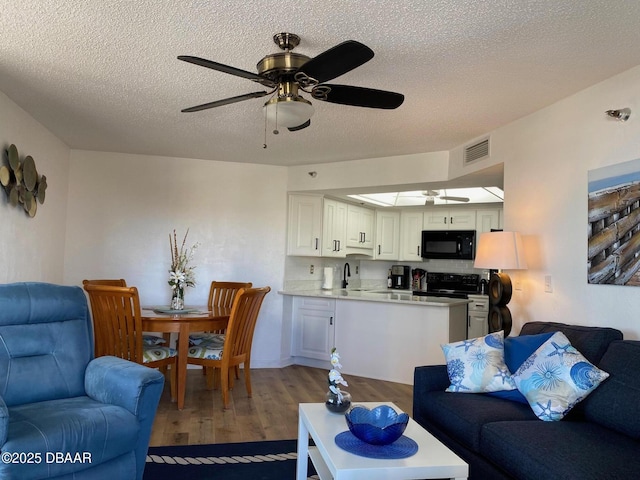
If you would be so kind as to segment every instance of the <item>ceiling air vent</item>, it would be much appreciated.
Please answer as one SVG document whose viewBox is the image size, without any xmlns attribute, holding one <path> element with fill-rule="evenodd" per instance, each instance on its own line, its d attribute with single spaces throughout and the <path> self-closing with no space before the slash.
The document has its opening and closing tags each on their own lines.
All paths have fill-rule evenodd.
<svg viewBox="0 0 640 480">
<path fill-rule="evenodd" d="M 466 164 L 472 162 L 481 158 L 489 156 L 489 137 L 472 145 L 465 147 L 464 154 L 464 163 Z"/>
</svg>

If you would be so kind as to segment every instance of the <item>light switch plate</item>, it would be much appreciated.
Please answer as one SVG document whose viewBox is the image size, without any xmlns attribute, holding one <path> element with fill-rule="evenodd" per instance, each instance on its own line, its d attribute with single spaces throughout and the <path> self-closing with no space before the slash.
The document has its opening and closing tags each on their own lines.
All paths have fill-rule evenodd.
<svg viewBox="0 0 640 480">
<path fill-rule="evenodd" d="M 545 288 L 545 292 L 550 293 L 554 292 L 553 291 L 552 276 L 550 275 L 545 275 L 544 279 L 545 283 L 544 282 Z"/>
</svg>

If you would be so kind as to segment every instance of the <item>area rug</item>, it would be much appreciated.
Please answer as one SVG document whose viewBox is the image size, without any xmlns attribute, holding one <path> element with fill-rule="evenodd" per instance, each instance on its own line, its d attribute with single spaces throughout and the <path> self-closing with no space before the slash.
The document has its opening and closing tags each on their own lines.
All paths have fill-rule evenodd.
<svg viewBox="0 0 640 480">
<path fill-rule="evenodd" d="M 272 441 L 237 443 L 157 447 L 149 447 L 143 480 L 174 480 L 178 479 L 201 480 L 278 480 L 295 479 L 297 455 L 297 440 L 287 440 L 283 441 Z M 312 465 L 308 460 L 308 478 L 315 480 L 319 479 Z"/>
</svg>

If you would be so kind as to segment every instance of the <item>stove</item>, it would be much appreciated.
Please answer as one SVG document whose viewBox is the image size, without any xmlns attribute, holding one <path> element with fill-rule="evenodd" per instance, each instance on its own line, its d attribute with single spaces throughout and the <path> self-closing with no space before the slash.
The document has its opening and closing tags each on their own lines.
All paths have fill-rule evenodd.
<svg viewBox="0 0 640 480">
<path fill-rule="evenodd" d="M 413 294 L 417 296 L 435 296 L 455 298 L 468 298 L 468 294 L 475 294 L 479 292 L 480 274 L 459 274 L 432 272 L 427 272 L 427 291 L 414 291 Z"/>
</svg>

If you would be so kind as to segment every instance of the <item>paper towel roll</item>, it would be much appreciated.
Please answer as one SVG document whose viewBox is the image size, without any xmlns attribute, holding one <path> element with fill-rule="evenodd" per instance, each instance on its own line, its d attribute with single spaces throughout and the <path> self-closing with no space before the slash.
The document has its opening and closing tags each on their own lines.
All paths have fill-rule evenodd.
<svg viewBox="0 0 640 480">
<path fill-rule="evenodd" d="M 325 267 L 324 270 L 324 276 L 323 280 L 322 289 L 332 289 L 333 287 L 333 268 L 331 267 Z"/>
</svg>

